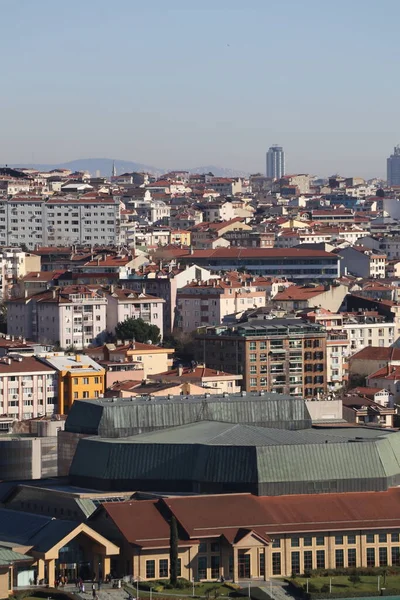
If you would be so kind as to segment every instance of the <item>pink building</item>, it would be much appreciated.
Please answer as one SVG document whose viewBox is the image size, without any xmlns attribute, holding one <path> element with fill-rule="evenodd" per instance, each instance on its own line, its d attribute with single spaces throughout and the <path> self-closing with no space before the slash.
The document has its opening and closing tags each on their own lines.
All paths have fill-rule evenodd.
<svg viewBox="0 0 400 600">
<path fill-rule="evenodd" d="M 8 356 L 0 359 L 0 414 L 4 417 L 20 420 L 35 418 L 39 416 L 48 415 L 57 412 L 58 396 L 58 378 L 57 371 L 34 357 Z"/>
</svg>

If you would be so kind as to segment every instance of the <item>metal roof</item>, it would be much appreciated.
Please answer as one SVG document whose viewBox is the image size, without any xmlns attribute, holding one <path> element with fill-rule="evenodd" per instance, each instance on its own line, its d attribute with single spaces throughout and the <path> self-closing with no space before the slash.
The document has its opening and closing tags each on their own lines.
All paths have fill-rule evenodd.
<svg viewBox="0 0 400 600">
<path fill-rule="evenodd" d="M 354 428 L 313 429 L 292 431 L 216 422 L 203 422 L 121 439 L 106 439 L 99 437 L 81 439 L 71 466 L 70 475 L 72 483 L 84 482 L 100 489 L 162 489 L 170 491 L 199 491 L 198 486 L 215 484 L 219 491 L 252 491 L 245 485 L 252 484 L 261 494 L 310 493 L 319 484 L 321 492 L 330 486 L 341 491 L 378 490 L 400 484 L 400 432 Z M 221 490 L 223 484 L 229 487 Z"/>
<path fill-rule="evenodd" d="M 272 393 L 259 394 L 243 393 L 230 395 L 178 396 L 170 396 L 150 398 L 114 399 L 84 400 L 74 402 L 66 421 L 65 430 L 69 432 L 119 438 L 165 428 L 173 427 L 206 420 L 255 425 L 265 427 L 295 430 L 310 428 L 311 418 L 303 399 Z"/>
</svg>

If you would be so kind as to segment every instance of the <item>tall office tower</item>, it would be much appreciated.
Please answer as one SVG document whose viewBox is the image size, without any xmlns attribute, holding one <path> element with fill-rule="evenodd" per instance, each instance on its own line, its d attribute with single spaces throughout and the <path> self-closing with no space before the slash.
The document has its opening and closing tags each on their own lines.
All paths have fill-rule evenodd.
<svg viewBox="0 0 400 600">
<path fill-rule="evenodd" d="M 285 155 L 283 147 L 276 145 L 272 145 L 269 149 L 266 155 L 266 176 L 275 179 L 280 179 L 285 173 Z"/>
<path fill-rule="evenodd" d="M 394 151 L 392 155 L 387 159 L 387 184 L 390 186 L 396 186 L 400 185 L 400 145 L 394 146 Z"/>
</svg>

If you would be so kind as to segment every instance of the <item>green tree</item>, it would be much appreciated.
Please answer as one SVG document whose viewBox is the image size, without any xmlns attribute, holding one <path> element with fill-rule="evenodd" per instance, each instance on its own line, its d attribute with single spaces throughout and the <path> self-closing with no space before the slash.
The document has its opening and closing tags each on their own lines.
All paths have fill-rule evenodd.
<svg viewBox="0 0 400 600">
<path fill-rule="evenodd" d="M 170 524 L 170 581 L 171 585 L 176 586 L 177 582 L 178 564 L 178 533 L 177 522 L 175 516 L 172 516 Z"/>
<path fill-rule="evenodd" d="M 146 343 L 150 340 L 153 344 L 157 344 L 160 340 L 160 329 L 155 325 L 148 324 L 142 319 L 129 318 L 124 321 L 118 323 L 115 329 L 117 339 L 131 340 L 133 339 L 141 343 Z"/>
<path fill-rule="evenodd" d="M 361 580 L 360 575 L 356 574 L 358 573 L 352 573 L 348 578 L 348 579 L 353 585 L 357 585 Z"/>
</svg>

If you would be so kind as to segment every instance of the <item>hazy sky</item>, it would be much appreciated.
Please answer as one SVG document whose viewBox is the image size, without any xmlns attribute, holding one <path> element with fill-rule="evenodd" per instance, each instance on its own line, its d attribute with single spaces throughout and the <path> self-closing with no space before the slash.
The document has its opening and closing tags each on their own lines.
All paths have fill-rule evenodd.
<svg viewBox="0 0 400 600">
<path fill-rule="evenodd" d="M 365 176 L 384 176 L 386 157 L 400 140 L 399 0 L 228 0 L 171 2 L 157 0 L 0 0 L 1 30 L 0 163 L 31 162 L 61 162 L 78 158 L 103 157 L 133 160 L 161 167 L 176 168 L 210 164 L 253 171 L 265 171 L 265 151 L 273 142 L 285 146 L 288 171 L 327 175 L 335 172 Z"/>
</svg>

